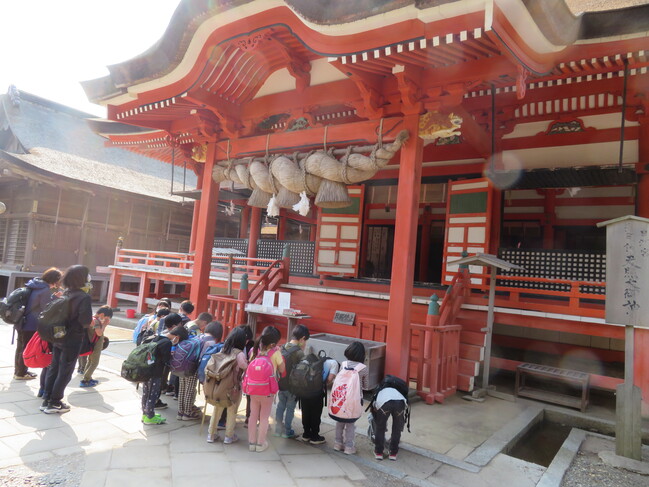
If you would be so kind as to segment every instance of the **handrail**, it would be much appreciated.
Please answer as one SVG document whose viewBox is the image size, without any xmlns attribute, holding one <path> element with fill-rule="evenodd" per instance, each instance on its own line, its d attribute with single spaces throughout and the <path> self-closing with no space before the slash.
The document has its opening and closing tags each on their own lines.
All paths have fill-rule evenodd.
<svg viewBox="0 0 649 487">
<path fill-rule="evenodd" d="M 232 329 L 237 326 L 244 323 L 245 311 L 244 313 L 245 304 L 244 300 L 220 295 L 207 295 L 208 305 L 208 312 L 212 314 L 215 320 L 220 321 L 223 326 L 223 337 L 227 336 Z"/>
<path fill-rule="evenodd" d="M 266 270 L 259 278 L 255 283 L 250 290 L 249 295 L 250 297 L 249 302 L 254 303 L 259 293 L 258 289 L 263 289 L 271 279 L 271 273 L 283 272 L 284 264 L 284 260 L 276 260 Z"/>
</svg>

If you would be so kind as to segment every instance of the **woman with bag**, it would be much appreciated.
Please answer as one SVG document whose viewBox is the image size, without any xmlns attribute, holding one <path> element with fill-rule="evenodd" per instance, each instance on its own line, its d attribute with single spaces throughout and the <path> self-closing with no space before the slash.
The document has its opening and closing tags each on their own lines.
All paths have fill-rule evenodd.
<svg viewBox="0 0 649 487">
<path fill-rule="evenodd" d="M 277 344 L 281 336 L 279 330 L 272 326 L 268 326 L 263 330 L 252 351 L 251 360 L 247 368 L 243 383 L 243 393 L 250 395 L 251 409 L 248 426 L 249 451 L 264 452 L 269 446 L 266 440 L 268 431 L 269 418 L 273 402 L 278 389 L 277 376 L 278 370 L 281 376 L 285 376 L 285 365 Z"/>
<path fill-rule="evenodd" d="M 59 343 L 54 343 L 52 349 L 52 360 L 45 383 L 44 400 L 40 409 L 47 414 L 62 413 L 70 410 L 70 406 L 62 401 L 65 389 L 71 379 L 80 350 L 84 334 L 91 323 L 93 315 L 89 293 L 92 288 L 91 279 L 87 266 L 75 265 L 67 269 L 61 281 L 69 301 L 68 316 L 65 326 L 65 338 Z"/>
<path fill-rule="evenodd" d="M 30 372 L 24 362 L 23 353 L 26 346 L 32 338 L 36 331 L 38 315 L 44 308 L 51 299 L 52 294 L 56 289 L 61 278 L 62 272 L 58 269 L 53 267 L 46 270 L 40 278 L 35 278 L 30 281 L 24 286 L 32 290 L 25 308 L 24 323 L 21 330 L 17 332 L 17 336 L 14 375 L 14 380 L 29 380 L 35 378 L 36 374 Z M 47 368 L 41 372 L 40 385 L 38 397 L 42 397 L 44 387 Z"/>
</svg>

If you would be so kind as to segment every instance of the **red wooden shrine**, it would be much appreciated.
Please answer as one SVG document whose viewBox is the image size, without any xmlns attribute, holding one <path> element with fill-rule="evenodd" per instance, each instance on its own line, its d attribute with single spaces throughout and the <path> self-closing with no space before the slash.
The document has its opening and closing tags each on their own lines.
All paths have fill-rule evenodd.
<svg viewBox="0 0 649 487">
<path fill-rule="evenodd" d="M 110 76 L 83 83 L 90 100 L 106 105 L 111 122 L 101 131 L 109 145 L 130 148 L 198 173 L 190 255 L 164 255 L 153 251 L 138 257 L 120 249 L 112 274 L 111 300 L 130 297 L 118 289 L 122 274 L 141 277 L 138 309 L 146 307 L 150 282 L 184 282 L 198 311 L 218 308 L 229 325 L 238 324 L 248 298 L 265 286 L 291 292 L 293 306 L 309 314 L 312 330 L 387 341 L 386 371 L 411 378 L 430 403 L 456 390 L 472 390 L 484 352 L 486 269 L 459 270 L 451 263 L 465 252 L 507 253 L 510 258 L 527 259 L 528 275 L 499 275 L 492 367 L 509 370 L 532 356 L 562 361 L 576 354 L 593 360 L 592 385 L 609 390 L 622 380 L 606 365 L 622 362 L 621 329 L 603 322 L 605 277 L 595 275 L 587 253 L 596 250 L 603 235 L 594 230 L 596 222 L 628 214 L 649 217 L 649 119 L 647 115 L 649 6 L 573 15 L 561 1 L 550 11 L 542 1 L 388 1 L 367 11 L 356 1 L 332 2 L 327 10 L 309 0 L 216 2 L 182 1 L 160 43 L 142 55 L 109 68 Z M 350 212 L 317 207 L 318 194 L 306 218 L 286 208 L 280 211 L 278 236 L 285 235 L 287 220 L 316 226 L 313 277 L 289 274 L 289 259 L 260 260 L 258 244 L 266 206 L 242 210 L 240 236 L 248 236 L 247 256 L 236 261 L 234 273 L 239 296 L 223 297 L 225 261 L 210 254 L 220 219 L 218 202 L 242 206 L 258 185 L 215 182 L 216 174 L 232 174 L 241 164 L 253 178 L 253 164 L 272 174 L 275 157 L 329 150 L 352 173 L 350 147 L 378 150 L 393 143 L 403 129 L 410 136 L 390 162 L 364 181 L 342 180 L 359 206 Z M 636 353 L 636 377 L 646 408 L 649 403 L 649 354 Z M 354 327 L 331 323 L 335 309 L 357 313 Z M 649 331 L 635 331 L 637 350 L 649 348 Z M 306 181 L 310 170 L 294 156 Z M 238 285 L 244 270 L 251 283 Z M 438 301 L 429 307 L 431 293 Z"/>
</svg>

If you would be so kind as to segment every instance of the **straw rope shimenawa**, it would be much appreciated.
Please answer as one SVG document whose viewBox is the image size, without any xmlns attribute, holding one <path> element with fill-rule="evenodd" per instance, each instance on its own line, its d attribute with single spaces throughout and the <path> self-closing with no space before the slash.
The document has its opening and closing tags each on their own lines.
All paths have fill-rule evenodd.
<svg viewBox="0 0 649 487">
<path fill-rule="evenodd" d="M 281 155 L 271 156 L 267 165 L 264 158 L 249 158 L 240 160 L 226 161 L 226 166 L 216 165 L 213 170 L 213 180 L 218 183 L 228 180 L 239 183 L 253 191 L 247 203 L 251 206 L 266 208 L 271 198 L 275 195 L 277 206 L 285 208 L 291 208 L 300 201 L 300 193 L 304 193 L 309 197 L 315 197 L 315 204 L 324 208 L 335 208 L 348 206 L 351 202 L 347 190 L 347 185 L 355 184 L 372 178 L 380 168 L 384 168 L 410 135 L 404 130 L 399 133 L 394 142 L 387 144 L 326 151 L 320 150 L 303 154 Z M 336 153 L 343 156 L 340 160 L 335 157 Z"/>
</svg>

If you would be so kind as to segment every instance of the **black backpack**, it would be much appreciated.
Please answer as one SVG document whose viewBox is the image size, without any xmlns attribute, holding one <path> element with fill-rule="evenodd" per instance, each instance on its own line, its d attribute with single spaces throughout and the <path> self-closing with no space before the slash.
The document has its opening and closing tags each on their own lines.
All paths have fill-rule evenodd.
<svg viewBox="0 0 649 487">
<path fill-rule="evenodd" d="M 325 383 L 323 379 L 323 373 L 324 363 L 327 358 L 325 352 L 322 350 L 316 355 L 312 353 L 306 356 L 294 366 L 289 376 L 289 390 L 298 398 L 308 398 L 316 396 L 324 391 Z"/>
<path fill-rule="evenodd" d="M 13 324 L 16 330 L 21 331 L 24 321 L 24 316 L 28 300 L 31 294 L 32 289 L 26 287 L 22 287 L 14 290 L 6 297 L 0 301 L 0 318 L 9 324 Z"/>
<path fill-rule="evenodd" d="M 301 350 L 300 346 L 296 344 L 286 343 L 281 349 L 281 353 L 285 363 L 286 375 L 278 380 L 279 389 L 283 391 L 287 391 L 290 389 L 289 384 L 289 380 L 292 370 L 297 363 L 298 362 L 297 357 L 298 352 Z"/>
<path fill-rule="evenodd" d="M 408 432 L 410 432 L 410 412 L 409 389 L 408 384 L 402 379 L 396 376 L 387 374 L 379 384 L 375 387 L 368 405 L 365 411 L 373 410 L 374 404 L 380 391 L 386 388 L 394 388 L 406 399 L 405 422 L 407 424 Z M 373 425 L 371 420 L 370 423 L 370 427 L 368 430 L 368 436 L 371 429 L 373 435 Z"/>
<path fill-rule="evenodd" d="M 59 343 L 63 342 L 67 334 L 70 306 L 70 299 L 69 294 L 65 293 L 59 297 L 56 297 L 52 299 L 38 316 L 38 321 L 37 330 L 41 338 L 51 343 Z"/>
</svg>

